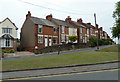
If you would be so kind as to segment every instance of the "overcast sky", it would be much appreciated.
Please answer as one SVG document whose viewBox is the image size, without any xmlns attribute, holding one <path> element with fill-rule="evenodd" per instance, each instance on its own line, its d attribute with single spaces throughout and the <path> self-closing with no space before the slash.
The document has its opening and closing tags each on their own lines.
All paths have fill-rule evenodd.
<svg viewBox="0 0 120 82">
<path fill-rule="evenodd" d="M 71 17 L 73 21 L 75 21 L 80 18 L 82 18 L 85 23 L 91 22 L 94 26 L 94 13 L 96 13 L 97 19 L 97 25 L 98 23 L 100 27 L 103 27 L 104 31 L 106 31 L 112 37 L 110 27 L 112 27 L 114 23 L 114 19 L 112 18 L 112 14 L 115 8 L 115 3 L 119 1 L 120 0 L 0 0 L 0 21 L 1 21 L 8 17 L 9 18 L 10 18 L 12 22 L 14 22 L 19 29 L 18 32 L 18 38 L 20 37 L 19 33 L 20 33 L 21 28 L 25 19 L 25 17 L 28 11 L 31 11 L 32 16 L 38 17 L 41 18 L 45 18 L 46 16 L 47 15 L 52 14 L 54 18 L 65 20 L 66 17 L 69 16 Z"/>
</svg>

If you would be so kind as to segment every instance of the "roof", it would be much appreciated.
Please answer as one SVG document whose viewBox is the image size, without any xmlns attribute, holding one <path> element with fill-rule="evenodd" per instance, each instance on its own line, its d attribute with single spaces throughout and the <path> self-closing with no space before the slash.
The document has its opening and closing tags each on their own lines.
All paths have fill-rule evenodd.
<svg viewBox="0 0 120 82">
<path fill-rule="evenodd" d="M 85 23 L 87 27 L 93 28 L 95 26 L 91 25 L 88 25 L 90 24 Z"/>
<path fill-rule="evenodd" d="M 47 20 L 42 18 L 32 17 L 30 19 L 33 23 L 41 25 L 52 26 L 50 27 L 55 27 L 55 25 L 51 22 Z"/>
<path fill-rule="evenodd" d="M 54 21 L 59 25 L 66 26 L 73 27 L 73 26 L 65 21 L 53 18 L 51 19 Z"/>
<path fill-rule="evenodd" d="M 1 22 L 0 23 L 1 23 L 8 19 L 16 28 L 16 30 L 18 30 L 17 26 L 14 24 L 16 23 L 14 23 L 8 18 L 5 19 Z"/>
<path fill-rule="evenodd" d="M 74 23 L 78 26 L 86 28 L 87 27 L 77 22 L 73 21 L 73 23 Z"/>
<path fill-rule="evenodd" d="M 0 38 L 5 39 L 14 39 L 11 35 L 7 34 L 4 34 L 4 35 L 0 37 Z"/>
</svg>

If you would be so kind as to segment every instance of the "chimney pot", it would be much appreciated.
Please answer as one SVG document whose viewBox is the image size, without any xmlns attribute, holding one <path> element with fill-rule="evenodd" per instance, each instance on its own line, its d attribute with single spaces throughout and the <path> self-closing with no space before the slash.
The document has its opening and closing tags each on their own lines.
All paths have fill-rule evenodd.
<svg viewBox="0 0 120 82">
<path fill-rule="evenodd" d="M 70 22 L 71 21 L 71 17 L 69 15 L 65 20 L 65 21 Z"/>
<path fill-rule="evenodd" d="M 77 22 L 81 24 L 83 23 L 83 22 L 82 18 L 78 19 L 77 18 Z"/>
<path fill-rule="evenodd" d="M 47 14 L 46 19 L 50 21 L 52 20 L 52 14 L 48 15 Z"/>
<path fill-rule="evenodd" d="M 31 16 L 31 14 L 29 10 L 28 13 L 26 16 L 26 18 L 30 18 Z"/>
</svg>

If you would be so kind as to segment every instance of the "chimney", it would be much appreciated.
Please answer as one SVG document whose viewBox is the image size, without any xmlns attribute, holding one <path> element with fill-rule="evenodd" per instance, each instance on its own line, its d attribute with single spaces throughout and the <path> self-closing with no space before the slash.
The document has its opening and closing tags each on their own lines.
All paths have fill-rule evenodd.
<svg viewBox="0 0 120 82">
<path fill-rule="evenodd" d="M 26 16 L 26 18 L 30 18 L 31 16 L 31 14 L 29 10 L 28 13 Z"/>
<path fill-rule="evenodd" d="M 48 15 L 47 14 L 46 19 L 50 21 L 52 20 L 52 14 Z"/>
<path fill-rule="evenodd" d="M 103 27 L 100 27 L 101 30 L 103 30 Z"/>
<path fill-rule="evenodd" d="M 71 17 L 69 15 L 65 20 L 66 22 L 70 22 L 71 21 Z"/>
<path fill-rule="evenodd" d="M 89 25 L 91 25 L 91 23 L 86 23 Z"/>
<path fill-rule="evenodd" d="M 83 23 L 83 22 L 82 18 L 78 19 L 77 18 L 77 22 L 81 24 Z"/>
</svg>

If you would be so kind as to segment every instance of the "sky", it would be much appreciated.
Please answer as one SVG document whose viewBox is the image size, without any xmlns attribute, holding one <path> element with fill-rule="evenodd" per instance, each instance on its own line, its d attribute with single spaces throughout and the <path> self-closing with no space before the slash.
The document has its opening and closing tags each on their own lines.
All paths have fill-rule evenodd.
<svg viewBox="0 0 120 82">
<path fill-rule="evenodd" d="M 52 14 L 54 18 L 60 19 L 63 20 L 69 16 L 71 17 L 73 21 L 77 21 L 77 19 L 82 18 L 84 23 L 89 23 L 89 22 L 93 25 L 95 25 L 94 20 L 94 13 L 96 13 L 97 25 L 98 23 L 99 27 L 103 27 L 103 30 L 107 32 L 110 36 L 111 38 L 112 36 L 110 28 L 114 25 L 114 21 L 115 21 L 112 16 L 113 12 L 115 9 L 115 3 L 119 1 L 120 0 L 0 0 L 0 21 L 2 21 L 7 17 L 11 19 L 11 21 L 15 23 L 18 28 L 18 38 L 20 38 L 20 34 L 21 28 L 25 20 L 27 12 L 30 11 L 32 15 L 33 16 L 45 19 L 47 15 Z M 115 39 L 114 40 L 115 42 Z"/>
</svg>

